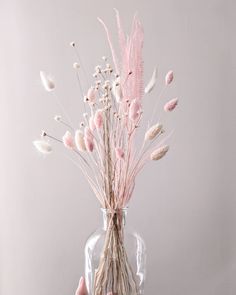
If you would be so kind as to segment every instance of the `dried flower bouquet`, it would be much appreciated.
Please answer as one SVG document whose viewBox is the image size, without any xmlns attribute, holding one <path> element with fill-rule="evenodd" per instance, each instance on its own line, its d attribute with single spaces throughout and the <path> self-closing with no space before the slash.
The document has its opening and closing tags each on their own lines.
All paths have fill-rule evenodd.
<svg viewBox="0 0 236 295">
<path fill-rule="evenodd" d="M 120 210 L 128 205 L 134 189 L 136 177 L 146 163 L 150 160 L 160 160 L 168 151 L 169 147 L 164 143 L 165 139 L 158 140 L 163 137 L 164 130 L 162 124 L 154 121 L 156 111 L 155 107 L 139 150 L 135 144 L 135 137 L 143 115 L 142 102 L 144 95 L 148 95 L 154 88 L 157 80 L 157 72 L 155 68 L 150 81 L 144 89 L 143 82 L 143 62 L 142 58 L 143 40 L 144 35 L 142 26 L 136 15 L 134 18 L 130 36 L 126 37 L 123 31 L 120 20 L 119 14 L 116 10 L 116 15 L 120 49 L 118 62 L 108 29 L 101 19 L 98 19 L 105 29 L 112 56 L 113 66 L 109 63 L 107 58 L 103 57 L 104 66 L 96 66 L 93 76 L 96 82 L 85 92 L 81 84 L 80 76 L 84 71 L 78 53 L 78 49 L 75 42 L 70 43 L 77 55 L 78 60 L 73 66 L 75 70 L 84 102 L 85 111 L 83 115 L 84 118 L 78 129 L 70 124 L 70 119 L 64 111 L 64 117 L 55 115 L 55 120 L 68 128 L 61 140 L 43 131 L 41 139 L 34 141 L 35 147 L 44 154 L 48 154 L 52 152 L 51 140 L 61 143 L 71 152 L 78 156 L 76 163 L 86 178 L 102 207 L 109 211 L 109 219 L 103 251 L 95 275 L 93 295 L 104 295 L 111 291 L 116 294 L 123 295 L 135 295 L 139 293 L 134 274 L 127 257 L 124 244 Z M 46 91 L 55 92 L 55 82 L 44 72 L 40 72 L 41 81 Z M 163 108 L 165 112 L 173 112 L 179 100 L 175 98 L 164 104 Z M 163 90 L 173 81 L 173 72 L 169 71 L 165 78 Z M 62 104 L 58 101 L 63 110 Z"/>
</svg>

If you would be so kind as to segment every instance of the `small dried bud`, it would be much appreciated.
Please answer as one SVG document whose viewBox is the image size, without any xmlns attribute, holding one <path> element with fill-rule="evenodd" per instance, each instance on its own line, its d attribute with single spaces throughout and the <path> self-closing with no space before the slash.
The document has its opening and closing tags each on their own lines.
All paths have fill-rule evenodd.
<svg viewBox="0 0 236 295">
<path fill-rule="evenodd" d="M 48 136 L 47 135 L 47 133 L 43 130 L 42 129 L 41 136 L 42 137 Z"/>
<path fill-rule="evenodd" d="M 33 144 L 38 151 L 43 154 L 48 154 L 52 152 L 52 148 L 50 144 L 47 141 L 43 140 L 36 140 L 32 142 L 34 143 Z"/>
<path fill-rule="evenodd" d="M 118 147 L 115 149 L 116 155 L 116 157 L 119 159 L 124 159 L 124 153 L 123 149 L 122 149 Z"/>
<path fill-rule="evenodd" d="M 55 84 L 52 78 L 45 73 L 44 71 L 40 71 L 40 76 L 42 84 L 46 91 L 50 92 L 54 90 L 55 86 Z"/>
<path fill-rule="evenodd" d="M 168 151 L 169 150 L 169 146 L 165 145 L 161 147 L 152 152 L 150 156 L 151 160 L 158 160 L 165 156 L 165 155 Z"/>
<path fill-rule="evenodd" d="M 83 113 L 83 116 L 85 119 L 88 118 L 88 113 Z"/>
<path fill-rule="evenodd" d="M 71 47 L 75 47 L 76 45 L 76 44 L 73 40 L 71 43 L 70 41 L 70 45 Z"/>
<path fill-rule="evenodd" d="M 173 81 L 174 76 L 173 71 L 170 71 L 166 74 L 165 79 L 165 84 L 168 85 Z"/>
<path fill-rule="evenodd" d="M 59 121 L 63 118 L 59 115 L 56 115 L 54 118 L 55 121 Z"/>
<path fill-rule="evenodd" d="M 178 103 L 178 98 L 175 98 L 171 100 L 164 105 L 164 110 L 167 112 L 173 111 L 176 107 Z"/>
<path fill-rule="evenodd" d="M 107 57 L 106 56 L 102 56 L 102 59 L 105 61 L 107 61 Z"/>
<path fill-rule="evenodd" d="M 81 122 L 80 125 L 81 128 L 85 126 L 84 122 Z"/>
<path fill-rule="evenodd" d="M 79 63 L 75 62 L 74 64 L 73 62 L 73 68 L 77 70 L 81 67 L 80 66 Z"/>
<path fill-rule="evenodd" d="M 160 124 L 158 123 L 149 128 L 145 135 L 145 141 L 149 140 L 153 140 L 157 135 L 161 133 L 163 126 Z"/>
</svg>

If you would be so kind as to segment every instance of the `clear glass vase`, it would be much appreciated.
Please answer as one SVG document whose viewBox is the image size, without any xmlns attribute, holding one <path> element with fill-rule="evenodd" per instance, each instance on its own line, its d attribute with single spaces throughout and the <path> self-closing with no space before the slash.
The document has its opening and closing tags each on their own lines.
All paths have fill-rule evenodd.
<svg viewBox="0 0 236 295">
<path fill-rule="evenodd" d="M 146 267 L 146 250 L 144 241 L 137 232 L 129 229 L 126 224 L 127 208 L 111 212 L 107 209 L 102 209 L 103 221 L 103 226 L 96 230 L 87 240 L 85 248 L 85 273 L 86 283 L 89 295 L 106 295 L 110 293 L 117 295 L 135 295 L 144 294 L 144 286 Z"/>
</svg>

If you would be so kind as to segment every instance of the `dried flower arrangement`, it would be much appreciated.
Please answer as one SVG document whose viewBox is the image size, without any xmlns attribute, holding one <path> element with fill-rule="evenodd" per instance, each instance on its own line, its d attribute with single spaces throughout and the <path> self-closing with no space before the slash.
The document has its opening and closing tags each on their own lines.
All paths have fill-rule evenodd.
<svg viewBox="0 0 236 295">
<path fill-rule="evenodd" d="M 136 285 L 123 244 L 122 233 L 122 227 L 120 223 L 119 210 L 127 206 L 134 190 L 136 177 L 146 163 L 150 160 L 159 160 L 168 152 L 169 146 L 164 144 L 165 139 L 159 141 L 164 132 L 162 124 L 158 122 L 154 122 L 156 107 L 154 109 L 152 119 L 148 122 L 148 126 L 143 138 L 143 142 L 138 150 L 135 141 L 136 132 L 141 123 L 143 113 L 142 102 L 144 95 L 148 95 L 154 88 L 157 80 L 157 72 L 155 68 L 149 83 L 144 89 L 143 82 L 143 61 L 142 57 L 143 41 L 143 28 L 137 16 L 134 17 L 130 36 L 126 38 L 122 28 L 118 11 L 116 13 L 120 50 L 120 56 L 119 63 L 114 50 L 109 32 L 103 21 L 99 19 L 105 30 L 110 48 L 114 67 L 107 62 L 107 57 L 102 58 L 105 66 L 96 66 L 94 74 L 95 83 L 84 94 L 80 79 L 80 69 L 83 68 L 79 58 L 77 45 L 74 41 L 70 44 L 76 52 L 79 60 L 73 64 L 78 80 L 86 111 L 83 115 L 84 121 L 77 130 L 71 125 L 68 116 L 64 113 L 66 120 L 61 116 L 55 116 L 55 120 L 69 129 L 60 139 L 53 136 L 44 131 L 42 133 L 42 138 L 33 142 L 38 151 L 46 155 L 53 151 L 49 139 L 63 144 L 69 151 L 78 155 L 78 166 L 88 181 L 102 208 L 108 209 L 110 213 L 109 226 L 107 230 L 103 256 L 101 255 L 100 262 L 96 272 L 94 284 L 94 295 L 106 294 L 108 288 L 107 284 L 109 274 L 116 273 L 112 278 L 116 294 L 138 294 Z M 55 92 L 55 81 L 44 72 L 40 72 L 41 82 L 46 91 Z M 164 104 L 163 108 L 165 112 L 172 112 L 176 107 L 179 99 L 175 98 Z M 169 71 L 166 75 L 163 85 L 164 90 L 173 82 L 173 71 Z M 120 261 L 111 259 L 115 252 Z M 65 108 L 60 104 L 63 110 Z"/>
</svg>

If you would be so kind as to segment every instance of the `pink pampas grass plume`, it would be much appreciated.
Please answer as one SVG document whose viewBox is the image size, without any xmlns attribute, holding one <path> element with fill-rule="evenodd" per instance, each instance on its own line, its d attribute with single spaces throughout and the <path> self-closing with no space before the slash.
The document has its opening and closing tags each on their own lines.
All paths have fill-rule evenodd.
<svg viewBox="0 0 236 295">
<path fill-rule="evenodd" d="M 159 123 L 156 124 L 149 128 L 145 135 L 145 141 L 150 140 L 152 140 L 159 134 L 163 131 L 163 126 Z"/>
<path fill-rule="evenodd" d="M 176 107 L 178 103 L 178 98 L 175 98 L 167 102 L 164 106 L 164 110 L 167 112 L 173 111 Z"/>
<path fill-rule="evenodd" d="M 95 114 L 94 117 L 94 123 L 97 129 L 100 129 L 102 127 L 103 123 L 103 111 L 102 109 L 98 109 Z"/>
<path fill-rule="evenodd" d="M 165 84 L 168 85 L 173 81 L 174 75 L 172 70 L 168 72 L 165 77 Z"/>
<path fill-rule="evenodd" d="M 168 151 L 169 150 L 169 146 L 165 145 L 157 149 L 151 153 L 150 158 L 152 160 L 158 160 L 165 156 L 165 155 Z"/>
<path fill-rule="evenodd" d="M 70 149 L 73 149 L 74 147 L 74 141 L 72 136 L 70 132 L 68 131 L 67 130 L 62 139 L 64 146 Z"/>
<path fill-rule="evenodd" d="M 52 152 L 52 148 L 50 144 L 44 140 L 37 140 L 33 141 L 33 144 L 38 151 L 43 154 L 48 154 Z"/>
<path fill-rule="evenodd" d="M 84 135 L 82 131 L 81 130 L 77 130 L 75 134 L 75 143 L 78 150 L 82 152 L 82 151 L 86 151 L 86 148 L 84 139 Z"/>
<path fill-rule="evenodd" d="M 136 121 L 139 118 L 140 114 L 141 107 L 140 102 L 135 99 L 133 100 L 132 100 L 129 110 L 129 117 L 132 121 Z"/>
<path fill-rule="evenodd" d="M 40 71 L 40 76 L 42 84 L 46 91 L 50 92 L 54 90 L 55 86 L 55 84 L 52 78 L 43 71 Z"/>
<path fill-rule="evenodd" d="M 157 79 L 157 69 L 155 68 L 153 72 L 152 76 L 149 82 L 145 88 L 145 94 L 147 94 L 151 92 L 155 86 Z"/>
<path fill-rule="evenodd" d="M 123 149 L 122 149 L 118 147 L 115 149 L 117 159 L 124 159 L 124 153 Z"/>
</svg>

